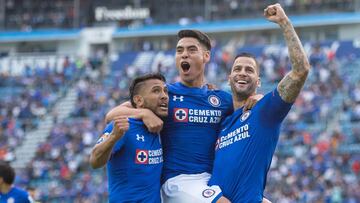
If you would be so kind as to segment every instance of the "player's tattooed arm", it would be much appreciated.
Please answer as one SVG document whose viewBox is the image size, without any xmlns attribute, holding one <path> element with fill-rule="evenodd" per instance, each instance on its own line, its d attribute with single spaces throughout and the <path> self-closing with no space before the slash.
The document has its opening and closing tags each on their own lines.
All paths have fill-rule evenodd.
<svg viewBox="0 0 360 203">
<path fill-rule="evenodd" d="M 289 102 L 294 102 L 301 90 L 304 84 L 308 74 L 310 67 L 307 57 L 299 39 L 290 21 L 286 21 L 281 24 L 288 47 L 290 58 L 292 65 L 292 69 L 280 82 L 278 86 L 278 90 L 281 97 L 284 101 Z"/>
<path fill-rule="evenodd" d="M 310 69 L 310 65 L 308 61 L 307 57 L 300 40 L 297 35 L 293 26 L 280 5 L 281 4 L 275 4 L 268 7 L 264 10 L 264 14 L 269 20 L 278 24 L 282 28 L 283 32 L 288 48 L 290 59 L 292 65 L 292 69 L 280 82 L 277 88 L 282 99 L 287 102 L 294 102 L 301 90 L 304 84 Z"/>
</svg>

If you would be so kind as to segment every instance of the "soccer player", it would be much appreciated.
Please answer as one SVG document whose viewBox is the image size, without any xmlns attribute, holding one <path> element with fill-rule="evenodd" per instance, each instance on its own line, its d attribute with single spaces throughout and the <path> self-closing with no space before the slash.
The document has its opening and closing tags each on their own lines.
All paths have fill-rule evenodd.
<svg viewBox="0 0 360 203">
<path fill-rule="evenodd" d="M 279 136 L 280 127 L 282 122 L 290 110 L 293 103 L 299 94 L 306 80 L 310 67 L 308 60 L 300 41 L 290 21 L 286 15 L 280 4 L 269 5 L 264 11 L 264 14 L 267 19 L 278 24 L 282 30 L 287 44 L 292 66 L 292 70 L 281 80 L 276 89 L 266 95 L 249 111 L 242 112 L 244 103 L 249 96 L 255 94 L 256 90 L 260 83 L 259 70 L 259 66 L 256 61 L 255 57 L 249 54 L 241 54 L 236 57 L 229 77 L 229 82 L 233 93 L 234 113 L 230 116 L 226 118 L 222 124 L 216 146 L 216 152 L 213 173 L 208 185 L 217 185 L 221 187 L 224 196 L 233 202 L 250 203 L 262 201 L 263 193 L 266 183 L 266 177 Z"/>
<path fill-rule="evenodd" d="M 32 203 L 33 201 L 32 199 L 26 191 L 19 188 L 13 186 L 13 183 L 15 179 L 16 174 L 14 169 L 7 163 L 3 161 L 0 161 L 0 202 L 3 203 L 11 203 L 9 202 L 16 203 Z"/>
<path fill-rule="evenodd" d="M 110 111 L 107 115 L 106 121 L 112 120 L 116 115 L 131 116 L 136 116 L 144 122 L 150 131 L 160 131 L 163 125 L 161 133 L 162 143 L 164 154 L 164 165 L 162 177 L 162 188 L 163 200 L 165 203 L 188 202 L 216 202 L 227 201 L 221 195 L 221 190 L 217 187 L 208 187 L 207 183 L 209 179 L 213 164 L 214 156 L 214 148 L 221 119 L 233 112 L 231 95 L 221 90 L 210 90 L 205 83 L 205 78 L 204 73 L 206 64 L 210 61 L 210 56 L 211 45 L 209 37 L 205 33 L 195 30 L 182 30 L 178 32 L 178 41 L 175 56 L 176 66 L 179 72 L 180 78 L 180 82 L 172 84 L 168 84 L 169 96 L 169 114 L 164 121 L 165 124 L 152 113 L 146 109 L 135 109 L 130 106 L 128 102 L 121 105 Z M 254 98 L 253 100 L 249 100 L 250 107 L 258 98 Z"/>
<path fill-rule="evenodd" d="M 115 118 L 113 122 L 109 123 L 91 153 L 90 161 L 92 168 L 98 168 L 104 166 L 107 162 L 107 168 L 109 184 L 109 201 L 114 203 L 129 202 L 158 203 L 161 201 L 160 196 L 160 178 L 162 170 L 163 161 L 160 137 L 157 133 L 150 133 L 141 120 L 120 116 Z M 165 78 L 160 74 L 149 74 L 134 79 L 130 87 L 130 100 L 134 108 L 144 108 L 148 109 L 161 118 L 168 116 L 168 101 L 169 99 L 165 82 Z"/>
<path fill-rule="evenodd" d="M 37 201 L 38 197 L 38 192 L 36 188 L 31 186 L 30 186 L 26 188 L 26 190 L 31 198 L 32 198 L 33 202 L 34 203 L 40 203 L 40 201 Z"/>
</svg>

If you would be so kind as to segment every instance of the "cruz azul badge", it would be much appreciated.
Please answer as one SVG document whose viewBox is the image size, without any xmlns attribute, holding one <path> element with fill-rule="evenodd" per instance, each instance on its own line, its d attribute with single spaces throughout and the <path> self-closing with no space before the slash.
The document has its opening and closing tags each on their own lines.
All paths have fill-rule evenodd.
<svg viewBox="0 0 360 203">
<path fill-rule="evenodd" d="M 241 116 L 240 121 L 243 122 L 250 116 L 251 112 L 250 110 L 248 111 L 243 112 L 243 114 Z"/>
<path fill-rule="evenodd" d="M 219 107 L 221 103 L 219 98 L 218 97 L 214 95 L 210 95 L 208 98 L 208 102 L 214 107 Z"/>
</svg>

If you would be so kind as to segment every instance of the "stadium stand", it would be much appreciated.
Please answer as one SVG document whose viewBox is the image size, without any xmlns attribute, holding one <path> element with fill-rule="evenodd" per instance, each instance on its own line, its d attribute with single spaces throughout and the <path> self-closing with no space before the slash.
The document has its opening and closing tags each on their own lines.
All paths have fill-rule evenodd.
<svg viewBox="0 0 360 203">
<path fill-rule="evenodd" d="M 94 9 L 97 7 L 118 8 L 128 6 L 150 8 L 150 12 L 152 16 L 136 22 L 144 25 L 151 24 L 178 23 L 183 25 L 195 22 L 200 22 L 212 20 L 219 20 L 241 18 L 251 18 L 261 16 L 261 13 L 255 12 L 264 9 L 267 5 L 278 2 L 282 4 L 286 10 L 293 14 L 304 13 L 309 13 L 353 12 L 360 8 L 356 0 L 327 0 L 305 1 L 282 0 L 278 1 L 245 0 L 240 2 L 235 0 L 214 0 L 210 1 L 204 0 L 194 1 L 190 0 L 176 1 L 159 0 L 137 1 L 126 0 L 120 1 L 105 0 L 101 1 L 67 0 L 58 0 L 54 3 L 42 0 L 36 0 L 29 2 L 24 2 L 20 0 L 2 0 L 5 15 L 3 26 L 7 29 L 19 29 L 26 31 L 41 28 L 77 28 L 87 26 L 93 26 L 97 24 Z M 122 20 L 116 23 L 117 26 L 128 26 L 135 23 L 126 20 Z"/>
<path fill-rule="evenodd" d="M 104 127 L 104 116 L 107 111 L 128 98 L 128 83 L 134 76 L 150 71 L 159 71 L 166 75 L 169 82 L 177 81 L 173 58 L 174 50 L 157 49 L 143 41 L 138 44 L 129 44 L 129 48 L 116 54 L 109 65 L 106 58 L 92 57 L 84 60 L 74 54 L 67 56 L 56 53 L 46 55 L 36 54 L 24 57 L 0 56 L 0 159 L 11 161 L 17 168 L 18 175 L 15 183 L 24 188 L 32 185 L 37 191 L 37 199 L 43 202 L 107 202 L 107 179 L 105 170 L 91 170 L 88 161 L 90 151 Z M 268 177 L 265 196 L 274 202 L 286 203 L 295 202 L 317 202 L 352 203 L 360 202 L 360 50 L 353 39 L 344 41 L 307 41 L 304 45 L 313 68 L 304 89 L 286 120 Z M 228 90 L 226 75 L 232 62 L 232 58 L 237 52 L 248 51 L 254 53 L 262 65 L 262 74 L 264 78 L 260 92 L 264 93 L 272 89 L 289 69 L 289 61 L 286 55 L 286 48 L 281 44 L 267 44 L 267 40 L 257 36 L 251 36 L 242 43 L 237 43 L 237 39 L 215 39 L 218 43 L 213 51 L 212 59 L 207 68 L 207 81 Z M 27 31 L 39 28 L 78 28 L 96 24 L 92 15 L 88 13 L 96 4 L 92 5 L 79 1 L 84 7 L 83 11 L 75 14 L 81 16 L 78 20 L 74 20 L 75 1 L 59 0 L 52 4 L 47 1 L 36 0 L 36 4 L 15 0 L 0 0 L 0 4 L 5 2 L 5 21 L 0 25 L 7 29 L 19 29 Z M 242 1 L 241 5 L 233 0 L 213 1 L 213 10 L 210 16 L 204 12 L 204 7 L 186 0 L 169 5 L 166 0 L 161 0 L 155 5 L 155 0 L 144 2 L 140 6 L 147 6 L 156 11 L 152 19 L 144 20 L 143 24 L 178 23 L 181 17 L 189 18 L 190 22 L 198 22 L 214 19 L 228 19 L 252 17 L 255 10 L 262 10 L 264 6 L 274 1 Z M 355 12 L 359 7 L 358 2 L 353 0 L 340 1 L 336 0 L 288 1 L 280 1 L 288 11 L 295 14 L 310 13 Z M 57 30 L 52 32 L 41 31 L 34 35 L 17 33 L 28 40 L 38 40 L 44 37 L 52 40 L 53 33 L 63 34 Z M 182 12 L 173 12 L 180 4 L 188 5 L 182 9 L 188 9 L 200 16 L 181 16 Z M 80 35 L 78 30 L 64 32 L 72 37 Z M 0 43 L 13 34 L 0 35 Z M 115 1 L 103 1 L 110 7 Z M 118 22 L 118 26 L 126 25 L 130 22 Z M 117 30 L 113 37 L 121 35 L 121 30 Z M 123 6 L 129 4 L 133 1 L 122 1 Z M 165 18 L 170 12 L 174 13 L 173 17 Z M 162 9 L 159 4 L 170 9 Z"/>
</svg>

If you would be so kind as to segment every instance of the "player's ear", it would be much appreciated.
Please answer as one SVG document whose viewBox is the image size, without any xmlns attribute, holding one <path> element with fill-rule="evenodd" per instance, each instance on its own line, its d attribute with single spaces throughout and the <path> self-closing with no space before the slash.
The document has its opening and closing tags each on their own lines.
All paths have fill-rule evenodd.
<svg viewBox="0 0 360 203">
<path fill-rule="evenodd" d="M 140 95 L 135 95 L 133 98 L 133 99 L 135 103 L 137 108 L 143 108 L 144 102 L 144 98 Z"/>
<path fill-rule="evenodd" d="M 261 87 L 261 78 L 259 77 L 257 81 L 257 87 Z"/>
<path fill-rule="evenodd" d="M 207 50 L 205 51 L 204 52 L 204 63 L 208 63 L 210 60 L 210 52 L 211 51 Z"/>
<path fill-rule="evenodd" d="M 230 75 L 228 75 L 227 78 L 229 80 L 227 80 L 229 87 L 230 85 Z"/>
</svg>

